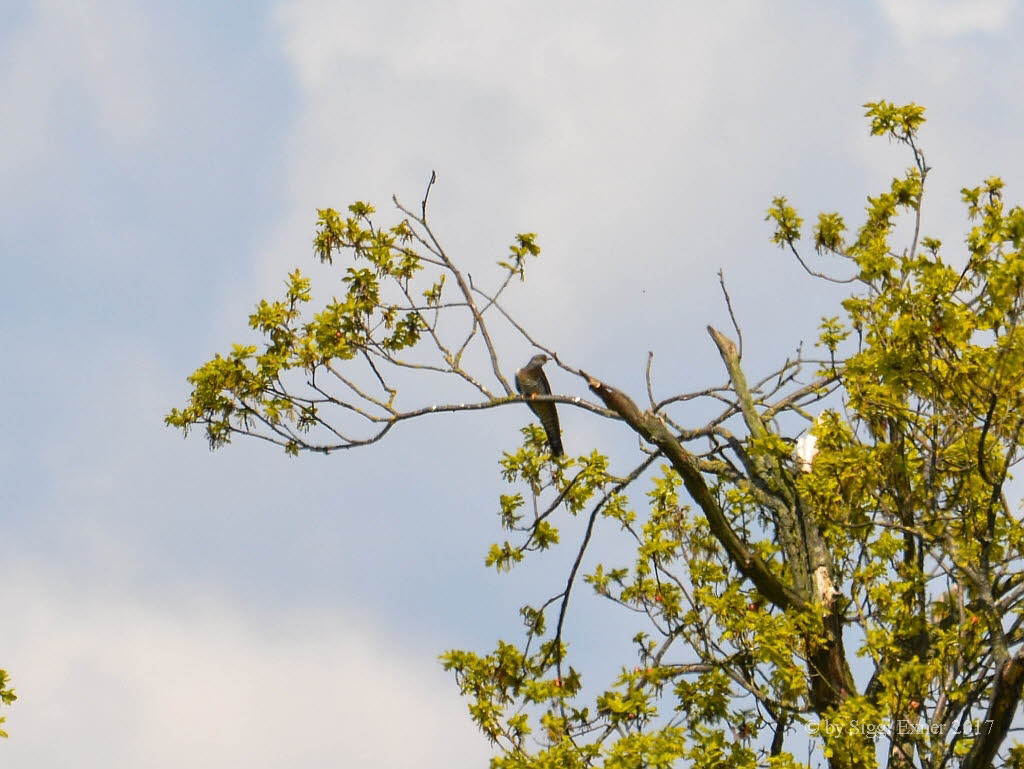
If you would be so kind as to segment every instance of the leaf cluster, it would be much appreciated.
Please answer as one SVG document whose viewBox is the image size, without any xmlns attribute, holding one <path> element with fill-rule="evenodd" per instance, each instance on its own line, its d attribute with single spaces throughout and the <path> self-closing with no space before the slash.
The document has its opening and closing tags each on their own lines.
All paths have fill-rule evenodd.
<svg viewBox="0 0 1024 769">
<path fill-rule="evenodd" d="M 541 396 L 616 422 L 641 440 L 641 457 L 621 470 L 601 451 L 552 459 L 542 427 L 528 425 L 521 445 L 502 456 L 499 469 L 509 488 L 498 499 L 499 521 L 509 535 L 485 556 L 486 566 L 507 572 L 541 552 L 563 557 L 565 578 L 547 598 L 521 608 L 523 638 L 499 643 L 487 654 L 452 649 L 443 656 L 481 730 L 500 750 L 494 769 L 558 767 L 804 766 L 793 757 L 809 745 L 830 767 L 922 767 L 1020 765 L 1020 748 L 1004 745 L 1024 688 L 1024 524 L 1007 490 L 1022 449 L 1024 365 L 1024 209 L 1004 204 L 1003 182 L 994 177 L 961 192 L 971 224 L 962 253 L 923 233 L 922 207 L 930 169 L 918 144 L 924 108 L 881 101 L 865 105 L 871 132 L 905 147 L 912 164 L 867 202 L 853 230 L 839 212 L 820 212 L 808 236 L 815 255 L 804 254 L 804 219 L 785 196 L 775 197 L 767 213 L 772 242 L 789 252 L 811 277 L 851 286 L 837 313 L 821 320 L 817 359 L 798 349 L 774 370 L 748 381 L 741 345 L 708 328 L 726 373 L 723 385 L 657 398 L 652 355 L 647 369 L 647 406 L 564 361 L 539 342 L 502 307 L 501 294 L 539 252 L 534 234 L 517 235 L 493 291 L 485 293 L 455 264 L 431 231 L 424 203 L 389 228 L 376 224 L 369 204 L 320 211 L 314 249 L 324 263 L 346 255 L 341 294 L 310 315 L 310 281 L 295 271 L 282 300 L 260 303 L 249 322 L 264 344 L 238 345 L 193 373 L 191 401 L 166 417 L 175 428 L 203 425 L 212 448 L 241 433 L 278 443 L 291 453 L 349 448 L 380 440 L 397 422 L 441 412 L 522 405 L 509 386 L 491 326 L 497 318 L 583 381 L 600 402 L 562 395 Z M 636 654 L 607 681 L 590 680 L 573 660 L 580 644 L 605 641 L 578 637 L 572 621 L 583 601 L 618 613 Z M 405 402 L 427 390 L 408 386 L 404 375 L 455 379 L 476 401 Z M 595 557 L 591 546 L 600 532 L 625 539 L 631 556 L 612 561 Z M 703 424 L 690 425 L 695 401 L 710 415 Z M 814 451 L 794 457 L 800 434 Z M 913 234 L 895 246 L 901 223 Z"/>
</svg>

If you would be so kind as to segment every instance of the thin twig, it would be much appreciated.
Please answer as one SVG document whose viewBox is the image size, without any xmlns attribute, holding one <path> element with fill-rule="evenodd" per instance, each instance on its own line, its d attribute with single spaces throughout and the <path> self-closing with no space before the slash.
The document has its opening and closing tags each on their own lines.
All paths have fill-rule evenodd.
<svg viewBox="0 0 1024 769">
<path fill-rule="evenodd" d="M 807 273 L 813 276 L 833 283 L 842 284 L 847 284 L 852 283 L 860 279 L 858 275 L 845 279 L 835 278 L 825 274 L 814 271 L 808 266 L 792 243 L 790 243 L 790 250 Z"/>
<path fill-rule="evenodd" d="M 426 218 L 426 212 L 429 195 L 432 187 L 436 181 L 436 171 L 432 170 L 430 179 L 426 188 L 421 204 L 421 218 L 425 220 Z"/>
<path fill-rule="evenodd" d="M 728 311 L 733 327 L 736 332 L 738 339 L 738 358 L 742 360 L 743 350 L 743 339 L 742 332 L 735 316 L 730 296 L 727 289 L 724 278 L 724 272 L 720 269 L 718 272 L 719 283 L 727 306 Z"/>
</svg>

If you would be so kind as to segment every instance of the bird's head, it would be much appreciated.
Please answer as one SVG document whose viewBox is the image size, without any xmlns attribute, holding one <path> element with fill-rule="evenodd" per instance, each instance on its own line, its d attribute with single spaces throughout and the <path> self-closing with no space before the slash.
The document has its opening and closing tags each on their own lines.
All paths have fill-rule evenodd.
<svg viewBox="0 0 1024 769">
<path fill-rule="evenodd" d="M 527 366 L 529 368 L 537 368 L 541 367 L 551 359 L 547 354 L 537 354 L 531 358 Z"/>
</svg>

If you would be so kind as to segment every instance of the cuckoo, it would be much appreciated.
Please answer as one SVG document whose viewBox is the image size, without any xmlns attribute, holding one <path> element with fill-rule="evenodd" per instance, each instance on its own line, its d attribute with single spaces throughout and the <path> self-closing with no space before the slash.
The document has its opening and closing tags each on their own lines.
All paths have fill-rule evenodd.
<svg viewBox="0 0 1024 769">
<path fill-rule="evenodd" d="M 559 423 L 556 408 L 554 402 L 534 402 L 533 398 L 539 395 L 550 395 L 552 391 L 542 368 L 549 359 L 548 355 L 538 354 L 531 358 L 527 364 L 516 372 L 515 379 L 517 390 L 527 398 L 527 405 L 540 421 L 546 433 L 552 456 L 559 457 L 563 455 Z"/>
</svg>

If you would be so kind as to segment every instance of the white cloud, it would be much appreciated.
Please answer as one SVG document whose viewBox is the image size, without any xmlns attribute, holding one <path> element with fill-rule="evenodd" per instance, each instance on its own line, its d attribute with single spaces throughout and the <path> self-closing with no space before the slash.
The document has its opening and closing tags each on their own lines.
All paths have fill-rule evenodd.
<svg viewBox="0 0 1024 769">
<path fill-rule="evenodd" d="M 136 3 L 114 0 L 102 3 L 81 3 L 74 0 L 37 0 L 27 20 L 12 32 L 0 68 L 0 93 L 4 94 L 4 140 L 0 145 L 0 169 L 8 173 L 15 168 L 27 169 L 53 155 L 61 137 L 79 134 L 83 126 L 95 125 L 106 139 L 120 146 L 134 146 L 145 141 L 154 125 L 157 93 L 149 52 L 153 49 L 154 38 L 151 20 Z"/>
<path fill-rule="evenodd" d="M 840 100 L 835 84 L 856 54 L 853 32 L 843 20 L 815 8 L 795 17 L 754 3 L 652 4 L 639 13 L 607 2 L 586 4 L 437 2 L 414 4 L 297 0 L 282 7 L 277 17 L 283 49 L 301 87 L 289 156 L 289 201 L 272 227 L 256 288 L 247 285 L 235 306 L 250 307 L 253 296 L 277 291 L 286 269 L 308 264 L 314 207 L 368 199 L 385 207 L 393 191 L 408 201 L 420 193 L 433 167 L 440 176 L 432 195 L 435 229 L 451 252 L 481 281 L 517 231 L 538 231 L 545 254 L 532 268 L 530 284 L 508 301 L 559 309 L 559 321 L 531 324 L 538 336 L 556 348 L 594 340 L 594 311 L 622 298 L 646 296 L 654 307 L 672 300 L 674 278 L 707 259 L 712 262 L 697 278 L 711 290 L 722 250 L 746 259 L 708 224 L 730 208 L 738 213 L 722 230 L 734 238 L 738 219 L 755 232 L 747 242 L 767 245 L 761 218 L 771 195 L 751 184 L 752 170 L 767 184 L 798 153 L 792 93 L 813 91 L 814 108 L 803 121 L 826 144 L 835 124 L 846 123 L 834 107 Z M 799 48 L 791 45 L 794 23 L 818 25 Z M 855 116 L 859 94 L 843 104 Z M 814 68 L 794 62 L 814 58 Z"/>
<path fill-rule="evenodd" d="M 903 38 L 917 39 L 933 36 L 943 38 L 951 38 L 976 32 L 996 33 L 1005 30 L 1016 5 L 1016 0 L 878 0 L 884 16 Z"/>
<path fill-rule="evenodd" d="M 224 517 L 253 529 L 246 494 L 232 491 L 232 472 L 199 474 L 186 465 L 167 472 L 181 445 L 159 419 L 172 400 L 166 373 L 145 349 L 98 347 L 93 350 L 105 363 L 104 372 L 81 377 L 73 393 L 77 406 L 48 450 L 46 470 L 53 479 L 51 510 L 71 511 L 54 532 L 42 526 L 34 538 L 46 541 L 39 562 L 0 562 L 5 627 L 0 666 L 9 672 L 20 699 L 2 712 L 10 738 L 0 741 L 0 765 L 7 767 L 113 769 L 201 767 L 263 769 L 353 766 L 368 769 L 479 767 L 486 764 L 489 749 L 471 721 L 451 676 L 443 672 L 436 658 L 446 640 L 426 637 L 396 641 L 393 629 L 366 617 L 375 610 L 358 600 L 370 587 L 347 584 L 335 608 L 289 609 L 276 594 L 261 607 L 257 591 L 270 580 L 293 581 L 287 542 L 279 559 L 267 559 L 249 582 L 247 599 L 236 600 L 240 586 L 202 561 L 211 537 L 222 544 L 224 560 L 238 559 L 237 547 L 252 531 L 223 536 Z M 216 519 L 201 517 L 211 498 L 224 500 Z M 197 462 L 210 463 L 198 435 L 190 451 Z M 144 593 L 133 592 L 135 584 L 152 577 L 156 587 Z M 287 486 L 301 486 L 301 471 L 291 470 Z M 190 526 L 193 546 L 180 546 Z"/>
<path fill-rule="evenodd" d="M 258 768 L 356 766 L 368 769 L 396 767 L 467 767 L 484 765 L 488 753 L 483 739 L 474 729 L 452 683 L 428 653 L 415 654 L 386 640 L 365 620 L 310 611 L 250 613 L 217 598 L 192 596 L 171 602 L 133 597 L 120 587 L 88 588 L 38 579 L 8 568 L 4 574 L 6 623 L 2 664 L 10 673 L 21 698 L 7 711 L 10 739 L 0 742 L 0 760 L 5 766 L 60 767 L 234 767 Z"/>
</svg>

